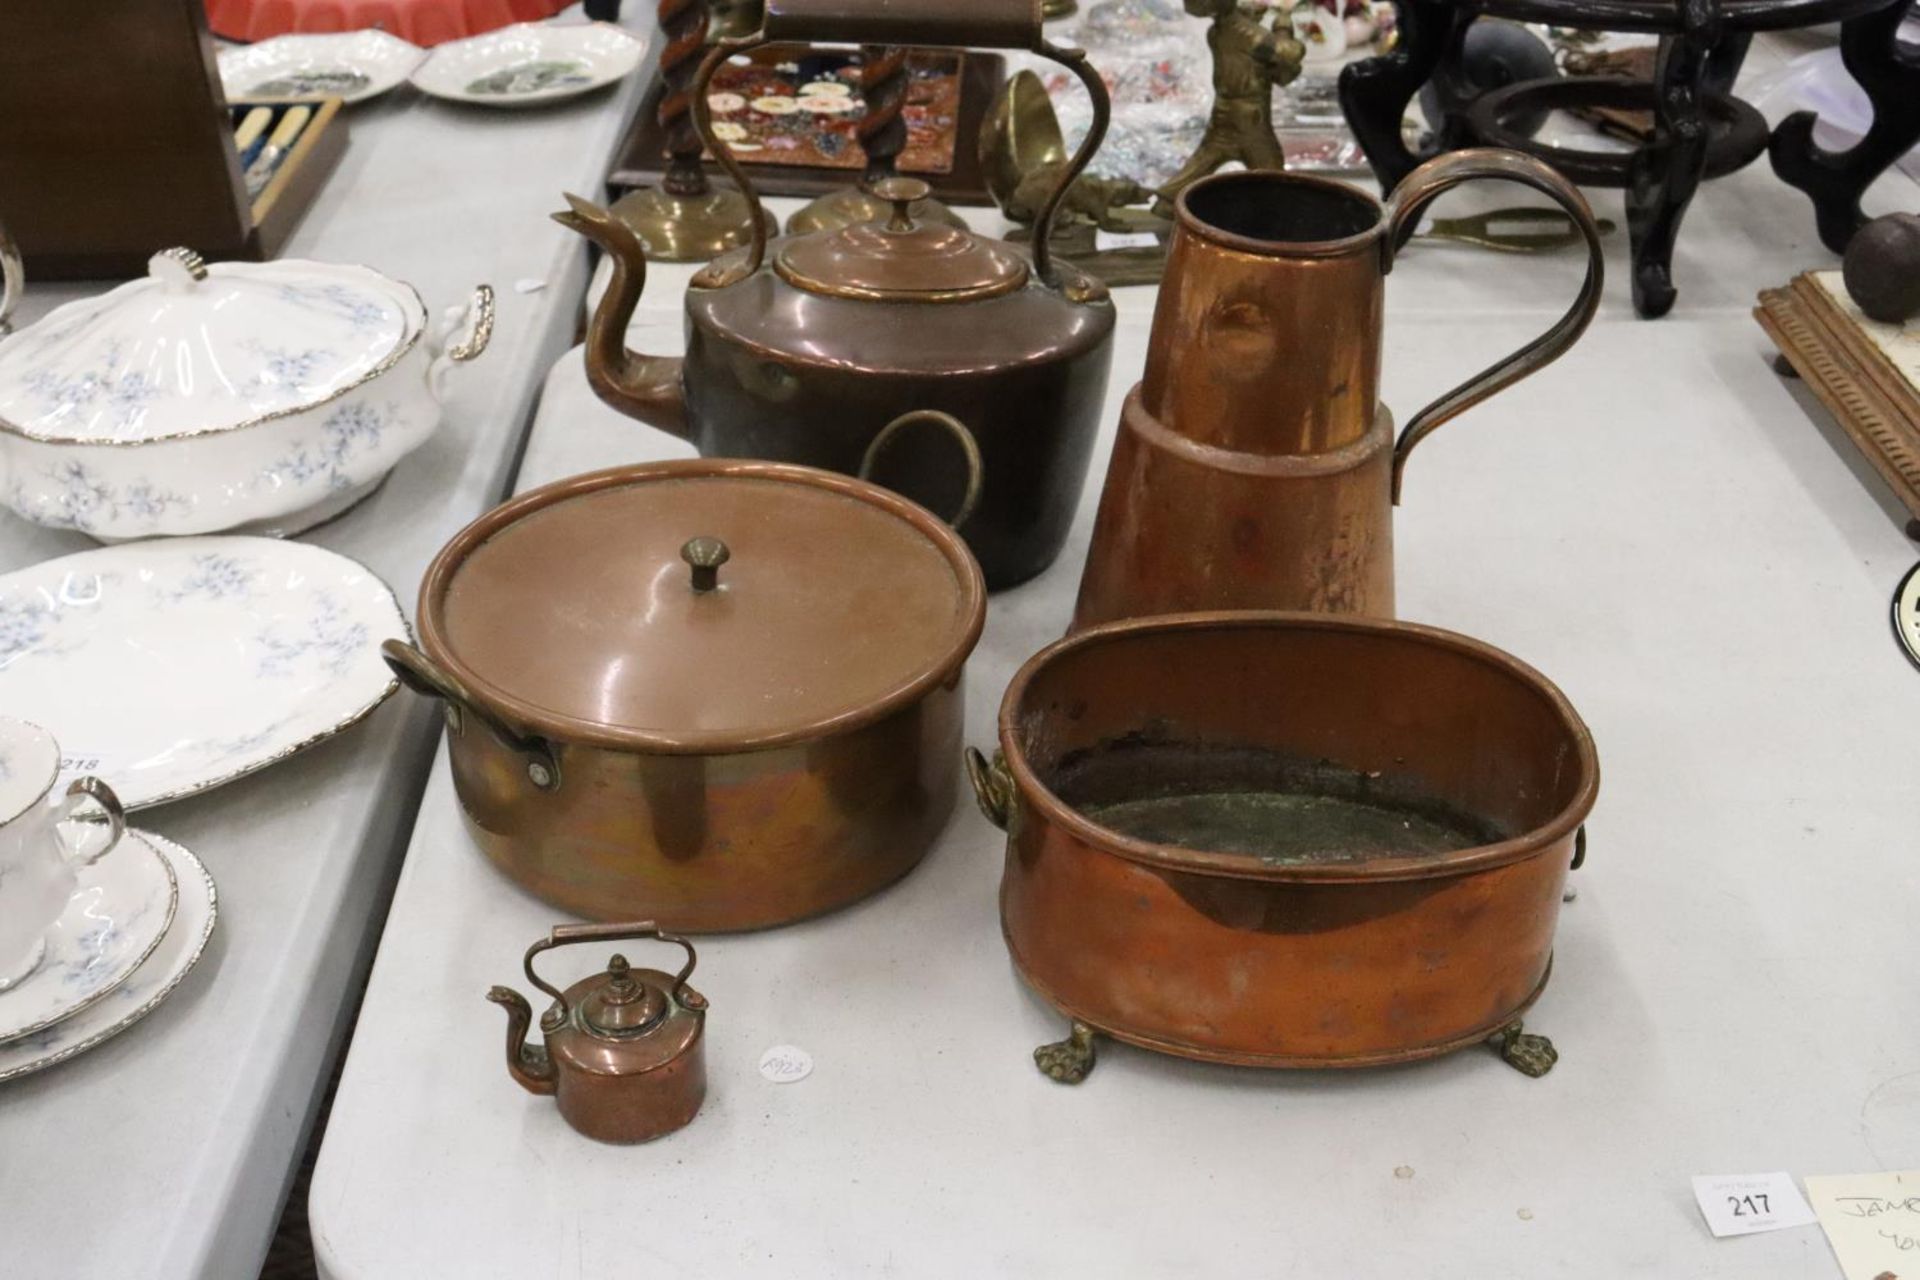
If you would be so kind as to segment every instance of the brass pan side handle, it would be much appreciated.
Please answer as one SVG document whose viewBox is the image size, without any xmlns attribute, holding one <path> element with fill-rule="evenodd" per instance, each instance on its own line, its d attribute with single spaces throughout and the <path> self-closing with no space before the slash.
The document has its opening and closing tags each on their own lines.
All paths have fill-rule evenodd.
<svg viewBox="0 0 1920 1280">
<path fill-rule="evenodd" d="M 381 645 L 383 658 L 401 684 L 424 696 L 440 699 L 445 703 L 450 730 L 456 734 L 463 733 L 469 718 L 483 725 L 502 743 L 525 758 L 527 779 L 540 791 L 554 791 L 560 786 L 561 772 L 557 752 L 547 740 L 512 727 L 484 707 L 458 677 L 440 667 L 413 645 L 391 638 Z"/>
<path fill-rule="evenodd" d="M 1405 464 L 1413 448 L 1430 433 L 1454 417 L 1526 377 L 1558 358 L 1582 335 L 1597 310 L 1604 283 L 1604 266 L 1599 227 L 1585 198 L 1571 182 L 1543 163 L 1521 153 L 1492 148 L 1470 148 L 1443 154 L 1421 165 L 1395 188 L 1387 204 L 1382 270 L 1389 270 L 1396 250 L 1407 240 L 1423 209 L 1444 192 L 1475 179 L 1499 179 L 1519 183 L 1547 195 L 1567 213 L 1588 250 L 1586 278 L 1569 309 L 1548 331 L 1451 390 L 1415 414 L 1396 442 L 1392 461 L 1391 498 L 1395 506 L 1400 502 Z"/>
<path fill-rule="evenodd" d="M 997 750 L 991 762 L 976 748 L 966 747 L 964 754 L 965 765 L 979 807 L 988 820 L 1003 831 L 1010 829 L 1017 801 L 1016 789 L 1002 753 Z"/>
</svg>

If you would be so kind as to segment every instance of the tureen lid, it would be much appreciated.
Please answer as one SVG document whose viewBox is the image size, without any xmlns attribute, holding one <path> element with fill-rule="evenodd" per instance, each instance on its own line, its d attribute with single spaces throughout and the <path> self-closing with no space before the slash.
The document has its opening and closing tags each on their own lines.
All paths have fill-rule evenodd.
<svg viewBox="0 0 1920 1280">
<path fill-rule="evenodd" d="M 785 280 L 810 292 L 884 300 L 943 301 L 972 300 L 1010 292 L 1026 283 L 1029 273 L 1027 261 L 1008 245 L 950 225 L 913 219 L 910 206 L 930 195 L 929 185 L 919 179 L 891 177 L 873 184 L 871 192 L 894 206 L 889 220 L 858 223 L 827 232 L 791 238 L 775 254 L 774 267 Z"/>
<path fill-rule="evenodd" d="M 422 586 L 421 633 L 429 654 L 526 727 L 580 741 L 669 753 L 751 749 L 815 737 L 875 720 L 953 676 L 973 648 L 984 622 L 985 590 L 979 568 L 959 537 L 924 509 L 873 484 L 824 471 L 759 462 L 693 460 L 639 465 L 575 477 L 528 493 L 474 522 L 441 552 Z"/>
<path fill-rule="evenodd" d="M 128 282 L 98 297 L 67 304 L 0 343 L 0 428 L 35 439 L 77 443 L 134 443 L 227 430 L 296 412 L 339 396 L 392 365 L 418 340 L 425 326 L 424 308 L 410 288 L 367 268 L 296 260 L 205 265 L 190 249 L 169 249 L 152 257 L 147 278 Z"/>
</svg>

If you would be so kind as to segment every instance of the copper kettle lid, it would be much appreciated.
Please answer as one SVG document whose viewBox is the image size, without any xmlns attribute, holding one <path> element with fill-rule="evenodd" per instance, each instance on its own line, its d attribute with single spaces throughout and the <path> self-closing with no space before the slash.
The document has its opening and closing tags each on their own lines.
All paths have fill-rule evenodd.
<svg viewBox="0 0 1920 1280">
<path fill-rule="evenodd" d="M 539 1023 L 554 1064 L 602 1075 L 639 1075 L 666 1065 L 696 1049 L 704 1030 L 707 1000 L 686 983 L 696 961 L 691 943 L 648 924 L 639 926 L 563 926 L 528 951 L 526 971 L 532 983 L 554 999 Z M 534 972 L 532 961 L 543 950 L 569 940 L 586 940 L 596 934 L 633 937 L 648 934 L 684 947 L 688 963 L 676 974 L 631 967 L 624 954 L 612 954 L 606 970 L 558 991 Z"/>
<path fill-rule="evenodd" d="M 960 538 L 927 511 L 873 484 L 816 469 L 746 461 L 693 460 L 638 465 L 575 477 L 530 492 L 486 515 L 454 539 L 431 568 L 422 595 L 422 636 L 430 651 L 530 728 L 604 745 L 672 753 L 752 749 L 854 727 L 915 699 L 957 670 L 975 645 L 984 620 L 985 591 L 978 567 Z"/>
<path fill-rule="evenodd" d="M 784 280 L 808 292 L 865 299 L 927 302 L 977 300 L 1011 292 L 1026 283 L 1030 272 L 1026 259 L 1008 245 L 963 229 L 931 221 L 915 222 L 910 207 L 930 194 L 929 185 L 918 179 L 892 176 L 872 184 L 871 193 L 894 206 L 888 220 L 853 224 L 833 231 L 791 238 L 775 254 L 774 268 Z"/>
</svg>

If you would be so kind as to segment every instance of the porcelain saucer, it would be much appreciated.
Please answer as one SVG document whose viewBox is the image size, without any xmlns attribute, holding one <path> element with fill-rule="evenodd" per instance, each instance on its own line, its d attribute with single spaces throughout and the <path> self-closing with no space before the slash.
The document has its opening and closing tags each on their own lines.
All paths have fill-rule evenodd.
<svg viewBox="0 0 1920 1280">
<path fill-rule="evenodd" d="M 149 959 L 105 999 L 38 1032 L 0 1045 L 0 1081 L 30 1074 L 79 1055 L 126 1029 L 156 1008 L 184 979 L 201 957 L 217 920 L 216 889 L 202 862 L 182 846 L 150 833 L 128 830 L 125 842 L 142 842 L 167 862 L 179 886 L 178 907 L 171 925 Z"/>
<path fill-rule="evenodd" d="M 561 24 L 522 23 L 470 38 L 437 46 L 411 76 L 414 86 L 431 95 L 456 102 L 507 108 L 544 104 L 588 93 L 626 77 L 638 67 L 647 43 L 611 23 Z"/>
<path fill-rule="evenodd" d="M 146 842 L 124 837 L 120 844 L 96 862 L 77 871 L 77 885 L 62 916 L 47 933 L 44 958 L 30 975 L 0 996 L 0 1043 L 11 1041 L 53 1025 L 93 1005 L 125 982 L 148 958 L 162 940 L 177 911 L 178 887 L 172 866 Z"/>
<path fill-rule="evenodd" d="M 409 632 L 394 593 L 372 572 L 351 559 L 308 544 L 256 537 L 208 536 L 135 541 L 62 557 L 0 576 L 0 706 L 53 732 L 62 746 L 62 777 L 92 774 L 106 780 L 129 810 L 193 794 L 264 767 L 358 722 L 399 687 L 378 651 L 381 640 Z"/>
<path fill-rule="evenodd" d="M 355 32 L 284 35 L 249 45 L 223 48 L 218 57 L 219 71 L 228 100 L 251 100 L 293 97 L 338 96 L 350 104 L 373 98 L 403 83 L 427 56 L 425 50 L 385 31 L 370 29 Z"/>
</svg>

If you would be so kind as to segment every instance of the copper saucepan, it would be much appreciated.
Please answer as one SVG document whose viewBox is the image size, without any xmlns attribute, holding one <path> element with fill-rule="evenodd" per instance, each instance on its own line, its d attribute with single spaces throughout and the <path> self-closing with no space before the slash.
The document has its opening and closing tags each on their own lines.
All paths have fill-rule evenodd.
<svg viewBox="0 0 1920 1280">
<path fill-rule="evenodd" d="M 1179 1056 L 1260 1067 L 1363 1066 L 1424 1058 L 1488 1040 L 1529 1075 L 1545 1072 L 1557 1055 L 1544 1037 L 1522 1034 L 1519 1017 L 1545 987 L 1565 874 L 1580 861 L 1582 825 L 1598 792 L 1598 761 L 1587 729 L 1562 694 L 1532 668 L 1482 642 L 1425 626 L 1329 615 L 1249 612 L 1171 615 L 1092 627 L 1042 650 L 1015 675 L 1001 707 L 996 760 L 968 753 L 981 808 L 1009 833 L 1000 905 L 1005 939 L 1022 978 L 1074 1022 L 1070 1039 L 1035 1052 L 1047 1075 L 1075 1082 L 1092 1066 L 1094 1032 Z"/>
<path fill-rule="evenodd" d="M 872 893 L 915 867 L 949 818 L 958 794 L 963 669 L 984 625 L 985 584 L 962 539 L 931 513 L 873 483 L 809 468 L 746 461 L 690 460 L 623 467 L 571 478 L 529 492 L 483 516 L 453 538 L 427 571 L 418 603 L 419 648 L 389 640 L 385 656 L 408 686 L 445 701 L 453 776 L 471 834 L 500 870 L 545 901 L 593 920 L 647 918 L 675 931 L 752 930 L 818 914 Z"/>
</svg>

